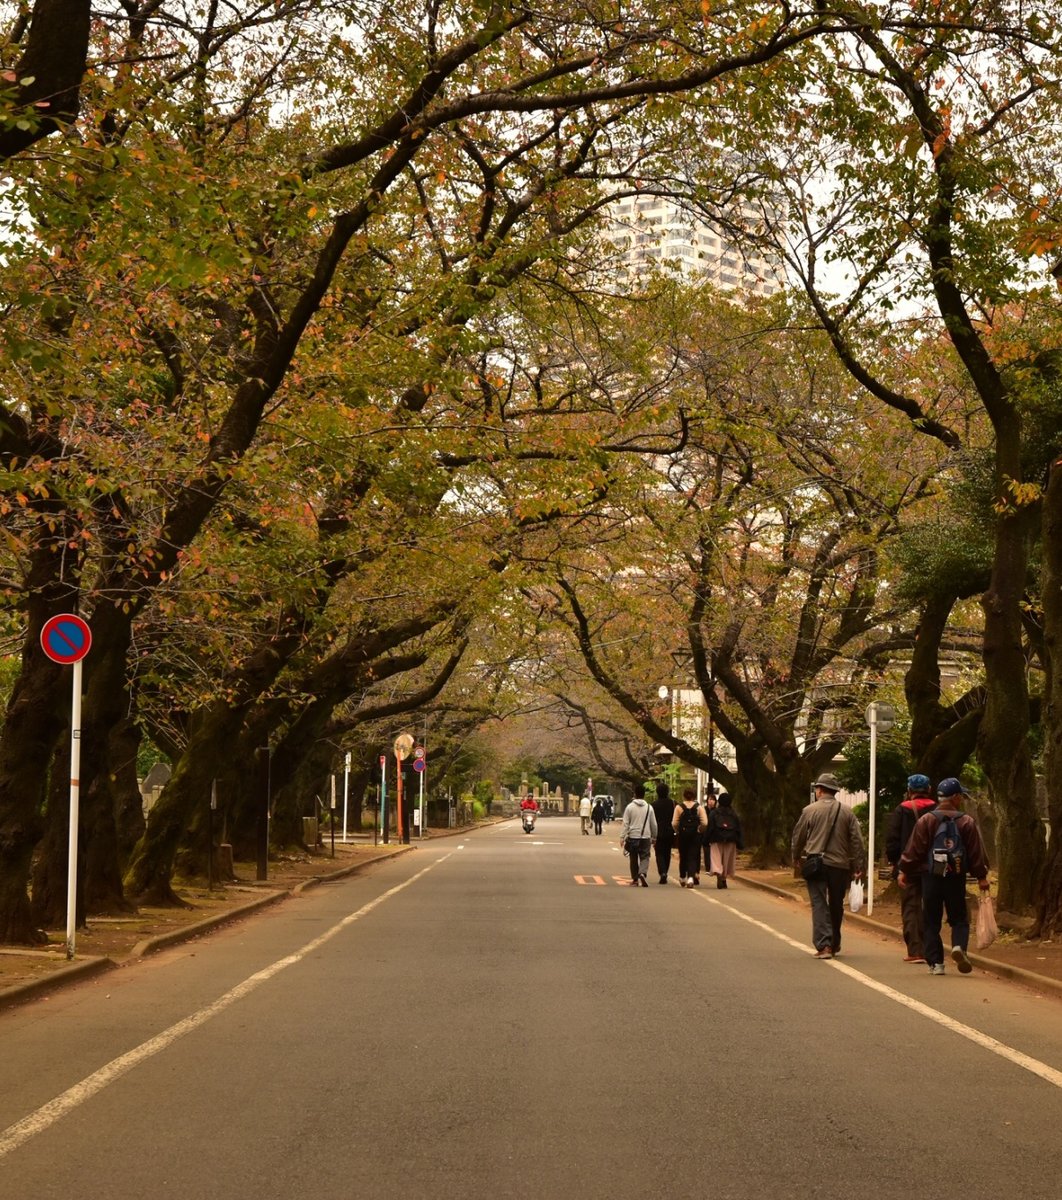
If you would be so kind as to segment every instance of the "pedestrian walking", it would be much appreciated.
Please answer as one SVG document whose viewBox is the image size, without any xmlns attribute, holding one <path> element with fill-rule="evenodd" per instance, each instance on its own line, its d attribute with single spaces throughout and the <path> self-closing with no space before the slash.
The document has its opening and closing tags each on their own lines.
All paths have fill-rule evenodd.
<svg viewBox="0 0 1062 1200">
<path fill-rule="evenodd" d="M 605 805 L 600 797 L 596 799 L 591 812 L 591 819 L 594 826 L 595 835 L 602 835 L 602 827 L 605 816 Z"/>
<path fill-rule="evenodd" d="M 580 814 L 581 833 L 589 837 L 589 827 L 592 809 L 592 803 L 590 795 L 583 795 L 580 801 L 579 816 Z"/>
<path fill-rule="evenodd" d="M 631 885 L 646 887 L 652 846 L 656 839 L 658 828 L 655 813 L 645 800 L 643 784 L 635 786 L 634 797 L 624 810 L 621 828 L 621 844 L 629 855 L 631 879 Z"/>
<path fill-rule="evenodd" d="M 916 876 L 921 876 L 924 931 L 924 956 L 932 975 L 943 975 L 945 971 L 941 926 L 945 913 L 951 930 L 951 956 L 960 973 L 967 974 L 973 970 L 967 954 L 970 928 L 966 891 L 967 875 L 975 876 L 982 893 L 989 890 L 989 866 L 980 830 L 974 818 L 958 809 L 958 797 L 968 795 L 957 778 L 946 778 L 937 785 L 937 808 L 920 817 L 899 860 L 898 884 L 905 889 Z"/>
<path fill-rule="evenodd" d="M 919 818 L 937 807 L 937 801 L 933 795 L 929 777 L 917 772 L 908 777 L 905 797 L 890 814 L 886 826 L 885 842 L 886 856 L 892 867 L 892 878 L 897 880 L 899 873 L 899 861 Z M 906 949 L 905 962 L 924 964 L 923 883 L 923 871 L 913 871 L 907 877 L 906 886 L 901 889 L 901 918 Z"/>
<path fill-rule="evenodd" d="M 864 852 L 861 830 L 854 813 L 835 797 L 842 787 L 833 774 L 823 774 L 814 782 L 814 800 L 803 809 L 793 829 L 791 848 L 795 875 L 805 878 L 812 911 L 812 939 L 817 958 L 830 959 L 840 952 L 842 923 L 846 896 L 851 880 L 862 876 Z"/>
<path fill-rule="evenodd" d="M 705 873 L 711 873 L 710 843 L 708 839 L 708 826 L 706 825 L 701 835 Z M 718 796 L 713 787 L 707 790 L 705 798 L 705 810 L 707 820 L 710 824 L 712 811 L 718 807 Z"/>
<path fill-rule="evenodd" d="M 681 802 L 675 806 L 671 823 L 678 844 L 680 883 L 683 887 L 699 886 L 699 880 L 702 845 L 701 836 L 708 822 L 703 807 L 697 803 L 694 788 L 686 787 Z"/>
<path fill-rule="evenodd" d="M 745 849 L 740 819 L 732 806 L 732 800 L 729 794 L 724 792 L 718 798 L 718 804 L 708 814 L 705 836 L 710 848 L 710 871 L 715 875 L 717 889 L 727 889 L 727 878 L 735 876 L 737 851 Z"/>
<path fill-rule="evenodd" d="M 652 805 L 656 820 L 658 832 L 655 844 L 655 858 L 660 884 L 667 884 L 674 843 L 674 832 L 672 828 L 672 820 L 674 805 L 670 797 L 670 791 L 666 781 L 656 784 L 656 795 Z"/>
</svg>

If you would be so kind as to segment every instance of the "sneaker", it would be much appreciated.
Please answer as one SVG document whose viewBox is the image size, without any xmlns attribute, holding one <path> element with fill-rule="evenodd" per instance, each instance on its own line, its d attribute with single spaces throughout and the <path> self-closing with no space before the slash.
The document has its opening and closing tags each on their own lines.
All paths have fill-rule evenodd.
<svg viewBox="0 0 1062 1200">
<path fill-rule="evenodd" d="M 647 879 L 645 875 L 642 873 L 639 877 L 640 886 L 644 887 L 648 887 Z"/>
<path fill-rule="evenodd" d="M 832 959 L 834 956 L 832 949 L 828 947 L 824 947 L 816 952 L 814 957 L 817 959 Z"/>
<path fill-rule="evenodd" d="M 929 970 L 930 974 L 935 976 L 939 975 L 941 976 L 945 974 L 945 967 L 943 963 L 937 963 L 930 965 Z"/>
<path fill-rule="evenodd" d="M 665 874 L 658 879 L 659 884 L 667 884 L 668 880 L 667 876 Z"/>
<path fill-rule="evenodd" d="M 957 965 L 959 972 L 963 974 L 971 973 L 973 968 L 964 949 L 959 946 L 953 946 L 950 952 L 951 958 Z"/>
<path fill-rule="evenodd" d="M 690 886 L 699 886 L 700 882 L 699 880 L 699 876 L 694 876 L 690 882 Z"/>
<path fill-rule="evenodd" d="M 727 881 L 725 877 L 720 876 L 717 883 L 717 887 L 721 889 L 727 889 L 728 885 Z"/>
<path fill-rule="evenodd" d="M 926 960 L 924 956 L 914 955 L 908 955 L 903 958 L 903 962 L 925 964 Z"/>
<path fill-rule="evenodd" d="M 684 888 L 688 886 L 686 878 L 682 877 L 684 878 L 680 878 L 680 886 Z"/>
</svg>

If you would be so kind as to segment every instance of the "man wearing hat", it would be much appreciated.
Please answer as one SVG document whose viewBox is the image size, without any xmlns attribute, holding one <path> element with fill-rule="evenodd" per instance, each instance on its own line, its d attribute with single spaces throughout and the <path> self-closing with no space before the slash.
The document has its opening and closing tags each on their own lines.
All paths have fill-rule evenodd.
<svg viewBox="0 0 1062 1200">
<path fill-rule="evenodd" d="M 989 890 L 987 858 L 979 829 L 973 817 L 957 808 L 958 797 L 968 794 L 957 778 L 945 778 L 937 786 L 938 808 L 919 818 L 899 861 L 898 883 L 905 888 L 916 873 L 922 872 L 923 886 L 924 953 L 931 975 L 945 974 L 941 926 L 945 911 L 951 931 L 951 956 L 960 973 L 969 974 L 973 970 L 967 955 L 970 928 L 966 894 L 967 874 L 975 876 L 982 891 Z M 947 835 L 949 824 L 955 835 L 938 839 L 938 831 Z"/>
<path fill-rule="evenodd" d="M 851 809 L 835 798 L 842 786 L 833 774 L 822 774 L 814 783 L 814 800 L 804 808 L 793 830 L 791 849 L 795 875 L 805 877 L 812 910 L 812 939 L 818 959 L 830 959 L 839 953 L 841 944 L 841 926 L 846 896 L 851 880 L 862 876 L 864 849 L 859 823 Z M 804 859 L 821 855 L 821 871 L 809 878 L 801 869 Z"/>
<path fill-rule="evenodd" d="M 890 813 L 886 827 L 885 842 L 886 856 L 892 867 L 892 877 L 896 879 L 899 872 L 898 863 L 919 818 L 937 807 L 937 803 L 933 795 L 929 778 L 925 774 L 916 773 L 908 777 L 905 799 Z M 924 933 L 922 911 L 922 886 L 923 872 L 919 870 L 908 874 L 906 886 L 901 889 L 901 917 L 906 950 L 905 962 L 924 963 Z"/>
</svg>

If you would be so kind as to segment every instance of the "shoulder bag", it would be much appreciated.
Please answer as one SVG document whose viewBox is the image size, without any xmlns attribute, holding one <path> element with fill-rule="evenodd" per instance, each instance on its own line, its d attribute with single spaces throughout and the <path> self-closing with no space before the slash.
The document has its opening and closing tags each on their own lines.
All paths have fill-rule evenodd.
<svg viewBox="0 0 1062 1200">
<path fill-rule="evenodd" d="M 807 881 L 821 879 L 824 874 L 824 852 L 806 854 L 801 865 L 801 875 Z M 823 852 L 828 847 L 841 807 L 841 802 L 837 800 L 835 812 L 823 844 Z"/>
</svg>

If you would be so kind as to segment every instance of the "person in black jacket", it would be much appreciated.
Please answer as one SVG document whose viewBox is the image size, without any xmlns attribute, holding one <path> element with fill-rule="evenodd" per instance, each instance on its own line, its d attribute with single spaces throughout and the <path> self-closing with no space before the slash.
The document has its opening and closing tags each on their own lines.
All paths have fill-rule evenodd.
<svg viewBox="0 0 1062 1200">
<path fill-rule="evenodd" d="M 743 837 L 740 820 L 733 809 L 730 795 L 724 792 L 718 798 L 718 805 L 709 811 L 706 839 L 710 848 L 711 872 L 716 876 L 717 888 L 727 889 L 727 878 L 735 875 L 737 851 L 744 849 Z"/>
<path fill-rule="evenodd" d="M 897 879 L 899 862 L 919 817 L 937 808 L 937 801 L 933 796 L 929 778 L 923 774 L 917 773 L 908 777 L 905 798 L 889 815 L 886 825 L 885 845 L 887 858 L 892 867 L 892 878 Z M 901 916 L 906 949 L 905 962 L 924 963 L 924 935 L 922 875 L 912 873 L 901 893 Z"/>
<path fill-rule="evenodd" d="M 713 786 L 706 791 L 704 803 L 708 823 L 703 830 L 701 839 L 702 843 L 704 866 L 704 871 L 710 875 L 712 871 L 710 853 L 710 843 L 708 835 L 712 812 L 718 805 L 718 794 Z"/>
<path fill-rule="evenodd" d="M 671 824 L 674 806 L 670 798 L 669 787 L 665 782 L 656 784 L 656 795 L 652 807 L 656 816 L 658 832 L 655 847 L 655 856 L 660 884 L 667 884 L 674 840 Z"/>
</svg>

